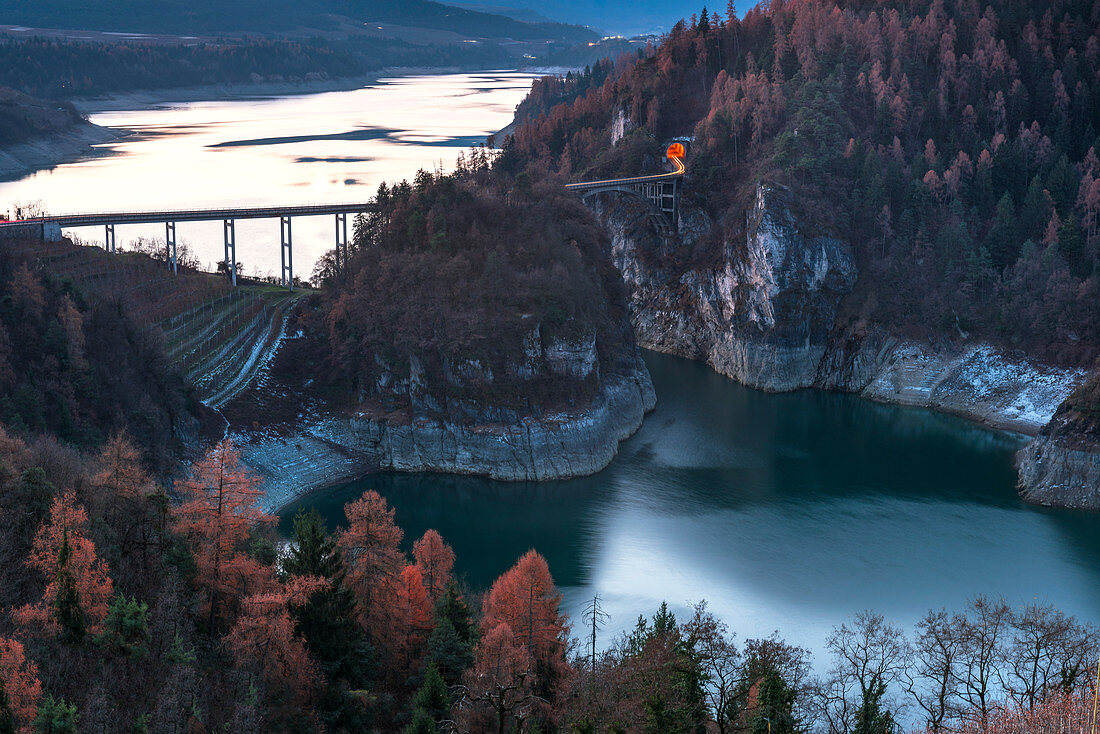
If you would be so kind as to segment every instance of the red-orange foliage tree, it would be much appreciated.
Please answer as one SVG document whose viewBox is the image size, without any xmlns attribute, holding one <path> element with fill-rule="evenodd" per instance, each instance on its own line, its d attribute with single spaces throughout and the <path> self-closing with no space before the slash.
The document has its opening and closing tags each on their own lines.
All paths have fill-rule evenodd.
<svg viewBox="0 0 1100 734">
<path fill-rule="evenodd" d="M 288 608 L 306 604 L 312 594 L 327 585 L 325 580 L 311 577 L 295 577 L 275 590 L 248 596 L 241 602 L 241 612 L 226 638 L 226 642 L 239 664 L 260 673 L 269 689 L 298 704 L 303 704 L 310 700 L 319 678 L 317 664 L 310 658 L 304 642 L 295 632 L 295 627 Z"/>
<path fill-rule="evenodd" d="M 536 678 L 533 659 L 523 643 L 506 622 L 500 622 L 486 632 L 475 648 L 475 665 L 463 677 L 462 698 L 459 705 L 459 717 L 470 731 L 495 731 L 502 734 L 508 731 L 524 731 L 526 723 L 532 716 L 545 709 L 546 702 L 534 693 Z"/>
<path fill-rule="evenodd" d="M 368 489 L 359 500 L 348 504 L 344 509 L 349 524 L 339 535 L 338 541 L 348 567 L 347 582 L 359 600 L 362 619 L 365 628 L 376 643 L 391 638 L 391 606 L 388 602 L 406 562 L 400 548 L 403 532 L 394 522 L 394 512 L 377 492 Z"/>
<path fill-rule="evenodd" d="M 564 656 L 567 633 L 567 620 L 560 610 L 561 596 L 555 586 L 545 558 L 531 549 L 494 583 L 485 601 L 481 625 L 483 633 L 488 633 L 504 623 L 512 630 L 518 643 L 526 649 L 535 663 L 541 678 L 549 682 L 568 669 Z"/>
<path fill-rule="evenodd" d="M 53 500 L 48 521 L 38 529 L 27 564 L 42 573 L 48 581 L 42 599 L 36 604 L 27 605 L 13 612 L 16 621 L 36 632 L 74 634 L 74 641 L 79 641 L 85 631 L 98 634 L 106 617 L 113 588 L 106 564 L 97 558 L 94 543 L 85 533 L 88 519 L 84 508 L 77 503 L 71 491 Z"/>
<path fill-rule="evenodd" d="M 5 731 L 13 731 L 17 734 L 29 734 L 32 730 L 31 726 L 36 714 L 37 706 L 42 694 L 42 687 L 37 675 L 37 667 L 33 662 L 26 660 L 23 645 L 15 639 L 0 638 L 0 730 L 6 725 L 11 727 Z"/>
<path fill-rule="evenodd" d="M 126 586 L 128 580 L 143 579 L 147 582 L 154 576 L 157 553 L 163 546 L 167 521 L 168 498 L 145 471 L 140 452 L 123 432 L 112 436 L 103 447 L 96 463 L 96 472 L 92 480 L 88 503 L 93 516 L 103 517 L 114 531 L 117 548 L 116 571 L 120 586 Z"/>
<path fill-rule="evenodd" d="M 423 580 L 425 589 L 432 603 L 436 603 L 445 590 L 451 578 L 455 557 L 453 550 L 436 530 L 430 529 L 413 545 L 413 555 Z"/>
<path fill-rule="evenodd" d="M 394 654 L 395 662 L 406 676 L 418 670 L 432 626 L 432 605 L 427 593 L 419 567 L 415 565 L 408 565 L 402 571 L 400 576 L 393 585 L 390 614 L 392 619 L 391 625 L 392 639 L 390 646 Z"/>
<path fill-rule="evenodd" d="M 265 514 L 258 504 L 263 492 L 259 487 L 260 478 L 241 466 L 239 455 L 228 438 L 214 447 L 204 458 L 194 464 L 189 477 L 175 486 L 184 501 L 173 510 L 173 528 L 185 538 L 193 555 L 197 571 L 196 583 L 200 590 L 205 612 L 212 628 L 217 617 L 229 618 L 244 597 L 254 594 L 268 592 L 274 588 L 274 576 L 270 569 L 247 555 L 244 546 L 254 528 L 275 522 L 275 517 Z"/>
</svg>

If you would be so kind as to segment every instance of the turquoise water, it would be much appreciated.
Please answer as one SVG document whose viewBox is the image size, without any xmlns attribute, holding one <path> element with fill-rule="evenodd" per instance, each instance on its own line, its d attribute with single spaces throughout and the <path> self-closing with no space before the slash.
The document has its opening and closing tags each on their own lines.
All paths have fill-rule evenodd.
<svg viewBox="0 0 1100 734">
<path fill-rule="evenodd" d="M 342 506 L 371 487 L 394 506 L 408 546 L 429 527 L 437 528 L 458 553 L 457 569 L 473 588 L 485 587 L 531 546 L 545 555 L 575 619 L 586 598 L 599 592 L 612 616 L 611 632 L 621 631 L 665 600 L 681 611 L 702 598 L 743 638 L 779 631 L 789 640 L 819 651 L 831 627 L 858 610 L 872 608 L 909 627 L 930 608 L 960 608 L 976 593 L 1002 595 L 1016 605 L 1040 598 L 1087 621 L 1100 622 L 1100 515 L 1038 508 L 1021 504 L 1016 495 L 1013 456 L 1025 439 L 923 410 L 878 405 L 851 396 L 812 391 L 773 395 L 745 388 L 698 363 L 657 354 L 646 355 L 660 402 L 636 435 L 622 444 L 617 459 L 601 473 L 576 480 L 513 484 L 466 477 L 384 474 L 309 495 L 283 513 L 284 527 L 299 506 L 317 506 L 333 526 L 342 521 Z"/>
</svg>

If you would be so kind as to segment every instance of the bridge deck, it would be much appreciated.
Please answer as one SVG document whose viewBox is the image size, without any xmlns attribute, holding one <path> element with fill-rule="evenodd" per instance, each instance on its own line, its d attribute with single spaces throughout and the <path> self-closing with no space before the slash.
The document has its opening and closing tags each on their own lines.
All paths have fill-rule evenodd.
<svg viewBox="0 0 1100 734">
<path fill-rule="evenodd" d="M 62 214 L 9 222 L 0 222 L 0 227 L 7 226 L 45 223 L 68 227 L 104 225 L 139 224 L 166 222 L 207 221 L 218 220 L 272 218 L 287 216 L 313 216 L 335 214 L 360 213 L 374 211 L 374 203 L 346 203 L 342 204 L 330 204 L 200 209 Z"/>
<path fill-rule="evenodd" d="M 671 157 L 670 161 L 677 167 L 676 171 L 660 174 L 644 176 L 572 183 L 564 185 L 568 190 L 580 191 L 617 186 L 624 186 L 664 181 L 683 177 L 686 170 L 682 159 Z"/>
</svg>

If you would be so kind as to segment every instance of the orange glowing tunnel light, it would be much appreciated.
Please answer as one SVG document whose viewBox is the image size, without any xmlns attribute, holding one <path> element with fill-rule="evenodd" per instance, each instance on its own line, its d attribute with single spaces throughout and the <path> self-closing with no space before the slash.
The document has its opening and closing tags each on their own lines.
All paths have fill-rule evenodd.
<svg viewBox="0 0 1100 734">
<path fill-rule="evenodd" d="M 666 157 L 670 159 L 685 158 L 685 148 L 682 143 L 676 142 L 669 146 L 666 153 Z"/>
</svg>

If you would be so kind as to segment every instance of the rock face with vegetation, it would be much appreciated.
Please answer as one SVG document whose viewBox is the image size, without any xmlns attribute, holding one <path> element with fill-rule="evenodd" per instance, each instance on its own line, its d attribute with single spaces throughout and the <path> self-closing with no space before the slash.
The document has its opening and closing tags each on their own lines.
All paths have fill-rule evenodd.
<svg viewBox="0 0 1100 734">
<path fill-rule="evenodd" d="M 90 145 L 118 138 L 120 133 L 88 123 L 70 102 L 39 99 L 0 85 L 0 180 L 12 179 L 40 168 L 53 166 L 60 162 L 86 153 Z M 7 47 L 0 45 L 0 57 L 7 51 Z"/>
<path fill-rule="evenodd" d="M 1027 501 L 1042 504 L 1100 510 L 1100 372 L 1095 372 L 1090 379 L 1080 386 L 1062 405 L 1049 424 L 1045 426 L 1037 439 L 1020 451 L 1018 457 L 1021 493 Z"/>
<path fill-rule="evenodd" d="M 644 204 L 607 194 L 595 206 L 613 238 L 613 257 L 631 291 L 632 317 L 643 345 L 705 360 L 719 371 L 758 388 L 780 390 L 817 386 L 860 393 L 874 399 L 931 407 L 1034 434 L 1046 423 L 1100 354 L 1100 157 L 1095 7 L 1076 1 L 1054 8 L 1021 0 L 963 3 L 835 3 L 807 0 L 756 7 L 737 19 L 704 15 L 675 27 L 660 47 L 571 76 L 537 82 L 501 160 L 504 168 L 542 167 L 582 180 L 654 171 L 656 154 L 670 138 L 690 139 L 679 232 L 665 241 L 650 227 Z"/>
<path fill-rule="evenodd" d="M 241 432 L 240 443 L 245 459 L 269 477 L 294 476 L 293 488 L 299 491 L 364 473 L 373 468 L 479 474 L 507 480 L 539 480 L 590 474 L 608 465 L 620 441 L 634 432 L 655 402 L 652 384 L 634 341 L 621 279 L 606 257 L 606 236 L 581 203 L 564 191 L 558 181 L 536 183 L 527 175 L 511 178 L 492 172 L 480 155 L 449 177 L 420 173 L 414 182 L 381 189 L 375 213 L 359 220 L 349 266 L 337 270 L 335 260 L 323 260 L 316 275 L 323 283 L 322 293 L 298 320 L 302 338 L 289 340 L 275 366 L 291 393 L 317 397 L 317 402 L 295 413 L 288 432 Z M 292 364 L 310 364 L 310 373 L 290 374 Z M 282 496 L 282 490 L 269 488 L 269 497 Z"/>
<path fill-rule="evenodd" d="M 748 234 L 742 241 L 722 240 L 719 265 L 701 268 L 677 259 L 700 240 L 714 235 L 715 228 L 703 211 L 685 211 L 679 243 L 671 246 L 649 224 L 646 205 L 630 197 L 609 194 L 597 207 L 612 236 L 612 256 L 631 292 L 632 318 L 640 341 L 645 347 L 703 360 L 722 373 L 759 389 L 782 391 L 815 385 L 817 367 L 824 356 L 841 297 L 851 290 L 857 275 L 850 247 L 831 236 L 803 236 L 783 202 L 785 192 L 761 187 L 748 218 Z"/>
</svg>

